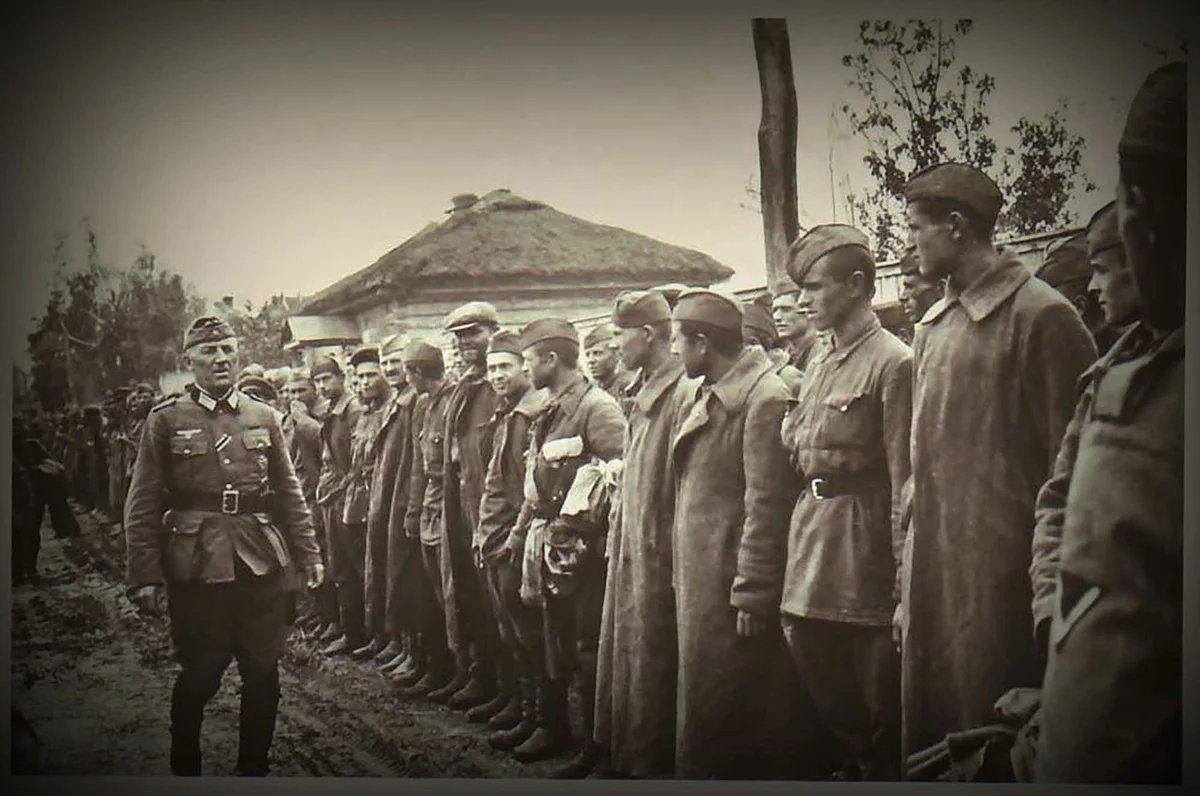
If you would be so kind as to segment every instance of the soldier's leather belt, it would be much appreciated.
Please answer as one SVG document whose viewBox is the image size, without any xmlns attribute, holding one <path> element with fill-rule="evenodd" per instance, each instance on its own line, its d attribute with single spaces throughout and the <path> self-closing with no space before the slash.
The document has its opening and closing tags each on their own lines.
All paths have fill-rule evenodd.
<svg viewBox="0 0 1200 796">
<path fill-rule="evenodd" d="M 222 492 L 214 493 L 188 492 L 173 494 L 168 507 L 175 510 L 192 511 L 204 511 L 228 514 L 241 514 L 270 513 L 273 507 L 272 498 L 268 496 L 246 495 L 234 490 L 227 490 Z"/>
<path fill-rule="evenodd" d="M 867 471 L 862 473 L 832 474 L 812 477 L 807 480 L 805 488 L 814 499 L 821 500 L 852 494 L 862 494 L 890 487 L 890 477 L 886 471 Z"/>
</svg>

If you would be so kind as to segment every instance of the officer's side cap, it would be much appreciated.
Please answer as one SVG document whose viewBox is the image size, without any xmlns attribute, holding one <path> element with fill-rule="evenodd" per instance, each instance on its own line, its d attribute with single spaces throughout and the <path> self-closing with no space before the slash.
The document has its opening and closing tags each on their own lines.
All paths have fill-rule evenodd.
<svg viewBox="0 0 1200 796">
<path fill-rule="evenodd" d="M 201 344 L 215 342 L 231 338 L 236 336 L 231 326 L 221 318 L 214 316 L 203 316 L 195 319 L 185 332 L 183 346 L 185 350 Z"/>
</svg>

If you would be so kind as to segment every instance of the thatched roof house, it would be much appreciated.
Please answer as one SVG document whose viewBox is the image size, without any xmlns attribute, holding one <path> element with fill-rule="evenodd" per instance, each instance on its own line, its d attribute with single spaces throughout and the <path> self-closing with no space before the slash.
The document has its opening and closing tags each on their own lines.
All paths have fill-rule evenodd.
<svg viewBox="0 0 1200 796">
<path fill-rule="evenodd" d="M 517 326 L 546 315 L 575 318 L 607 311 L 618 292 L 670 282 L 707 285 L 727 279 L 734 271 L 701 252 L 669 244 L 626 230 L 583 220 L 502 189 L 482 196 L 459 195 L 444 219 L 432 223 L 370 265 L 343 278 L 308 298 L 296 313 L 305 316 L 335 316 L 351 321 L 370 339 L 393 329 L 429 335 L 440 334 L 443 315 L 465 301 L 480 299 L 495 303 L 504 326 Z"/>
</svg>

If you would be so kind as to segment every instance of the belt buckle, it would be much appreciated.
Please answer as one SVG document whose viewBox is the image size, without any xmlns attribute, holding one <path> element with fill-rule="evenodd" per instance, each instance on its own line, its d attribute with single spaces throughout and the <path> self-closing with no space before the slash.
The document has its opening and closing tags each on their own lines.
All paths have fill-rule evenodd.
<svg viewBox="0 0 1200 796">
<path fill-rule="evenodd" d="M 826 499 L 826 497 L 820 493 L 820 487 L 826 483 L 825 479 L 820 477 L 817 477 L 810 479 L 810 492 L 815 500 L 822 501 Z"/>
<path fill-rule="evenodd" d="M 221 512 L 227 514 L 237 514 L 239 511 L 239 491 L 227 489 L 222 491 L 221 496 Z"/>
</svg>

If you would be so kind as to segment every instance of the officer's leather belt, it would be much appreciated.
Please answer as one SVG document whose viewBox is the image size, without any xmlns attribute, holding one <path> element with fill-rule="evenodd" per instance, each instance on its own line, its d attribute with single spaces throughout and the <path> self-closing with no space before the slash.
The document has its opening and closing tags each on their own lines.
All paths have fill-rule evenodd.
<svg viewBox="0 0 1200 796">
<path fill-rule="evenodd" d="M 168 508 L 185 511 L 204 511 L 228 514 L 241 514 L 270 513 L 273 507 L 273 500 L 270 496 L 246 495 L 233 489 L 215 493 L 187 492 L 172 494 Z"/>
<path fill-rule="evenodd" d="M 815 500 L 821 500 L 848 495 L 869 493 L 890 487 L 890 477 L 886 471 L 867 471 L 859 473 L 832 474 L 812 477 L 806 480 L 805 489 Z"/>
</svg>

